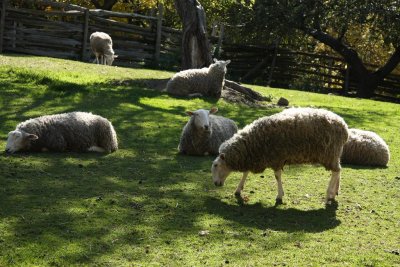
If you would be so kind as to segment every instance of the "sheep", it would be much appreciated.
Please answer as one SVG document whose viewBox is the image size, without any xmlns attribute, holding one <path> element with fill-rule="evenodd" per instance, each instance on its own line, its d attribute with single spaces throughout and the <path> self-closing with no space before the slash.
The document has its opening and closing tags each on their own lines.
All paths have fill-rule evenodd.
<svg viewBox="0 0 400 267">
<path fill-rule="evenodd" d="M 219 149 L 219 155 L 214 161 L 211 168 L 213 182 L 217 186 L 222 186 L 229 174 L 233 171 L 244 172 L 241 180 L 235 192 L 239 197 L 249 172 L 262 173 L 267 167 L 273 169 L 278 187 L 278 193 L 275 204 L 281 204 L 284 193 L 281 178 L 282 171 L 285 164 L 319 163 L 332 173 L 327 191 L 326 204 L 330 204 L 338 193 L 339 189 L 341 167 L 340 162 L 340 157 L 344 145 L 348 138 L 348 128 L 344 120 L 339 116 L 331 112 L 322 109 L 304 108 L 290 108 L 272 116 L 260 118 L 236 133 L 233 137 L 223 143 Z"/>
<path fill-rule="evenodd" d="M 230 60 L 224 61 L 218 61 L 214 58 L 214 63 L 207 68 L 197 69 L 190 69 L 178 72 L 167 82 L 166 90 L 169 94 L 177 96 L 209 96 L 219 98 L 221 95 L 222 89 L 224 85 L 225 79 L 225 75 L 227 71 L 226 67 L 230 62 Z"/>
<path fill-rule="evenodd" d="M 390 154 L 389 147 L 381 137 L 374 132 L 357 129 L 349 129 L 349 138 L 344 146 L 342 155 L 341 159 L 342 163 L 347 164 L 363 165 L 376 166 L 381 166 L 385 167 L 388 163 L 390 158 Z"/>
<path fill-rule="evenodd" d="M 219 116 L 212 115 L 219 111 L 215 106 L 209 110 L 200 109 L 196 111 L 188 111 L 187 114 L 191 117 L 184 127 L 182 132 L 178 149 L 180 154 L 195 155 L 217 155 L 219 147 L 223 142 L 233 136 L 237 132 L 238 128 L 235 122 L 229 119 Z"/>
<path fill-rule="evenodd" d="M 95 32 L 91 34 L 90 38 L 90 42 L 91 48 L 96 57 L 95 62 L 98 64 L 109 65 L 111 66 L 114 60 L 114 59 L 118 57 L 117 55 L 114 55 L 114 51 L 112 47 L 113 45 L 111 37 L 106 33 L 102 32 Z M 99 60 L 100 57 L 100 62 Z"/>
<path fill-rule="evenodd" d="M 71 112 L 61 114 L 47 115 L 27 120 L 18 124 L 15 130 L 9 133 L 5 151 L 8 153 L 14 153 L 19 151 L 30 152 L 42 152 L 46 151 L 61 152 L 71 151 L 72 152 L 85 152 L 87 151 L 112 153 L 118 149 L 118 143 L 116 133 L 110 121 L 98 115 L 84 112 Z"/>
</svg>

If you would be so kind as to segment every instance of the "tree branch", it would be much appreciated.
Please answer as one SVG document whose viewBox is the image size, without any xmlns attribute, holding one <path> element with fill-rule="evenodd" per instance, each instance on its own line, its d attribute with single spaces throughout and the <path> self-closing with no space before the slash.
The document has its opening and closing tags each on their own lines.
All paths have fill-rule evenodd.
<svg viewBox="0 0 400 267">
<path fill-rule="evenodd" d="M 373 75 L 375 75 L 381 80 L 383 79 L 394 70 L 399 63 L 400 61 L 400 46 L 398 46 L 395 51 L 385 64 L 384 66 L 383 66 L 373 73 Z"/>
<path fill-rule="evenodd" d="M 352 66 L 354 71 L 356 71 L 360 75 L 367 73 L 368 71 L 361 60 L 356 51 L 350 48 L 345 45 L 339 40 L 320 30 L 312 29 L 302 29 L 305 33 L 311 36 L 321 42 L 329 46 L 343 57 L 346 61 L 348 63 Z"/>
</svg>

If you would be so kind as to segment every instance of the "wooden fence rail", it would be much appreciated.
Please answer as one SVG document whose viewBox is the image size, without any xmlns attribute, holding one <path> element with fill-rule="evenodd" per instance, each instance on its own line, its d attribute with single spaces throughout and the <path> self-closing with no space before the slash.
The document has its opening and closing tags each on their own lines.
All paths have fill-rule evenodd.
<svg viewBox="0 0 400 267">
<path fill-rule="evenodd" d="M 34 3 L 37 9 L 16 8 L 8 4 L 8 0 L 0 0 L 0 54 L 4 51 L 79 60 L 87 62 L 92 61 L 93 56 L 90 50 L 89 35 L 93 32 L 98 31 L 107 32 L 113 38 L 113 47 L 119 58 L 114 61 L 114 65 L 133 67 L 144 66 L 157 66 L 171 70 L 179 70 L 180 61 L 181 31 L 163 25 L 163 6 L 159 4 L 156 15 L 152 16 L 130 13 L 115 12 L 96 9 L 89 9 L 75 5 L 44 0 L 25 0 Z M 341 58 L 328 55 L 291 50 L 280 46 L 276 43 L 268 46 L 227 43 L 224 37 L 230 33 L 221 25 L 218 36 L 214 27 L 210 40 L 214 48 L 215 56 L 222 59 L 228 59 L 232 61 L 228 68 L 228 77 L 239 81 L 285 88 L 299 88 L 319 92 L 333 92 L 341 94 L 346 94 L 355 90 L 356 81 L 354 81 L 345 61 Z M 400 100 L 400 75 L 391 74 L 378 87 L 375 94 Z M 372 69 L 377 66 L 367 65 Z"/>
</svg>

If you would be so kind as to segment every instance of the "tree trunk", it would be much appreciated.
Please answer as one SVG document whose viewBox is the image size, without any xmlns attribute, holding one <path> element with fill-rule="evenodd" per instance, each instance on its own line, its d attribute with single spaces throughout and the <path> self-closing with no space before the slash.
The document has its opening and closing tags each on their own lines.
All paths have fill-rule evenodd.
<svg viewBox="0 0 400 267">
<path fill-rule="evenodd" d="M 204 9 L 197 0 L 175 0 L 175 6 L 183 24 L 182 45 L 182 61 L 181 68 L 182 70 L 207 67 L 212 63 L 212 59 L 210 49 L 206 28 L 206 17 Z M 222 96 L 226 101 L 237 102 L 252 105 L 259 105 L 258 102 L 268 100 L 260 94 L 250 89 L 232 81 L 225 80 L 225 85 L 223 89 Z"/>
<path fill-rule="evenodd" d="M 329 46 L 343 57 L 352 69 L 352 74 L 355 75 L 357 82 L 357 96 L 365 98 L 369 98 L 373 96 L 376 89 L 381 81 L 394 70 L 400 61 L 400 46 L 396 48 L 395 52 L 392 55 L 385 64 L 385 65 L 373 72 L 369 71 L 365 66 L 361 59 L 358 55 L 357 52 L 342 43 L 341 39 L 336 39 L 324 32 L 320 30 L 310 29 L 302 29 L 306 34 L 310 35 L 319 41 Z"/>
<path fill-rule="evenodd" d="M 92 4 L 98 9 L 108 10 L 111 11 L 113 7 L 117 2 L 117 0 L 104 0 L 102 5 L 98 0 L 91 0 Z"/>
<path fill-rule="evenodd" d="M 209 43 L 208 41 L 206 29 L 206 18 L 204 10 L 200 3 L 196 0 L 175 0 L 175 6 L 182 21 L 183 26 L 182 45 L 182 57 L 181 68 L 182 70 L 196 68 L 208 67 L 212 62 Z"/>
</svg>

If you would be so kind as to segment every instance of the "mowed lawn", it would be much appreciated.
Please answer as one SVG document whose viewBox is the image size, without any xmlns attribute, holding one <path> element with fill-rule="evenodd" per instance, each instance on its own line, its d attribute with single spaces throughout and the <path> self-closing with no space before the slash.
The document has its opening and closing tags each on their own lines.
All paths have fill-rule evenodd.
<svg viewBox="0 0 400 267">
<path fill-rule="evenodd" d="M 342 116 L 351 127 L 376 131 L 388 144 L 392 153 L 388 169 L 343 165 L 341 188 L 337 207 L 325 208 L 323 202 L 330 174 L 319 166 L 285 166 L 283 174 L 285 196 L 283 205 L 274 207 L 277 191 L 273 172 L 267 169 L 263 174 L 251 174 L 243 192 L 249 201 L 239 204 L 233 193 L 240 179 L 241 173 L 230 174 L 224 187 L 216 189 L 211 180 L 210 168 L 213 157 L 194 157 L 177 155 L 177 148 L 181 131 L 188 118 L 184 111 L 218 106 L 219 114 L 233 119 L 242 127 L 260 117 L 280 112 L 281 108 L 253 108 L 213 100 L 172 98 L 164 93 L 148 89 L 148 79 L 167 79 L 174 73 L 144 69 L 131 69 L 104 66 L 50 58 L 16 55 L 0 55 L 0 266 L 69 266 L 73 265 L 94 266 L 400 266 L 400 106 L 397 104 L 288 90 L 251 86 L 261 93 L 272 96 L 275 103 L 281 95 L 288 99 L 291 105 L 326 108 Z M 15 129 L 17 123 L 36 116 L 80 110 L 91 112 L 107 117 L 113 124 L 118 134 L 120 150 L 110 155 L 91 153 L 45 153 L 5 155 L 4 150 L 8 132 Z"/>
</svg>

